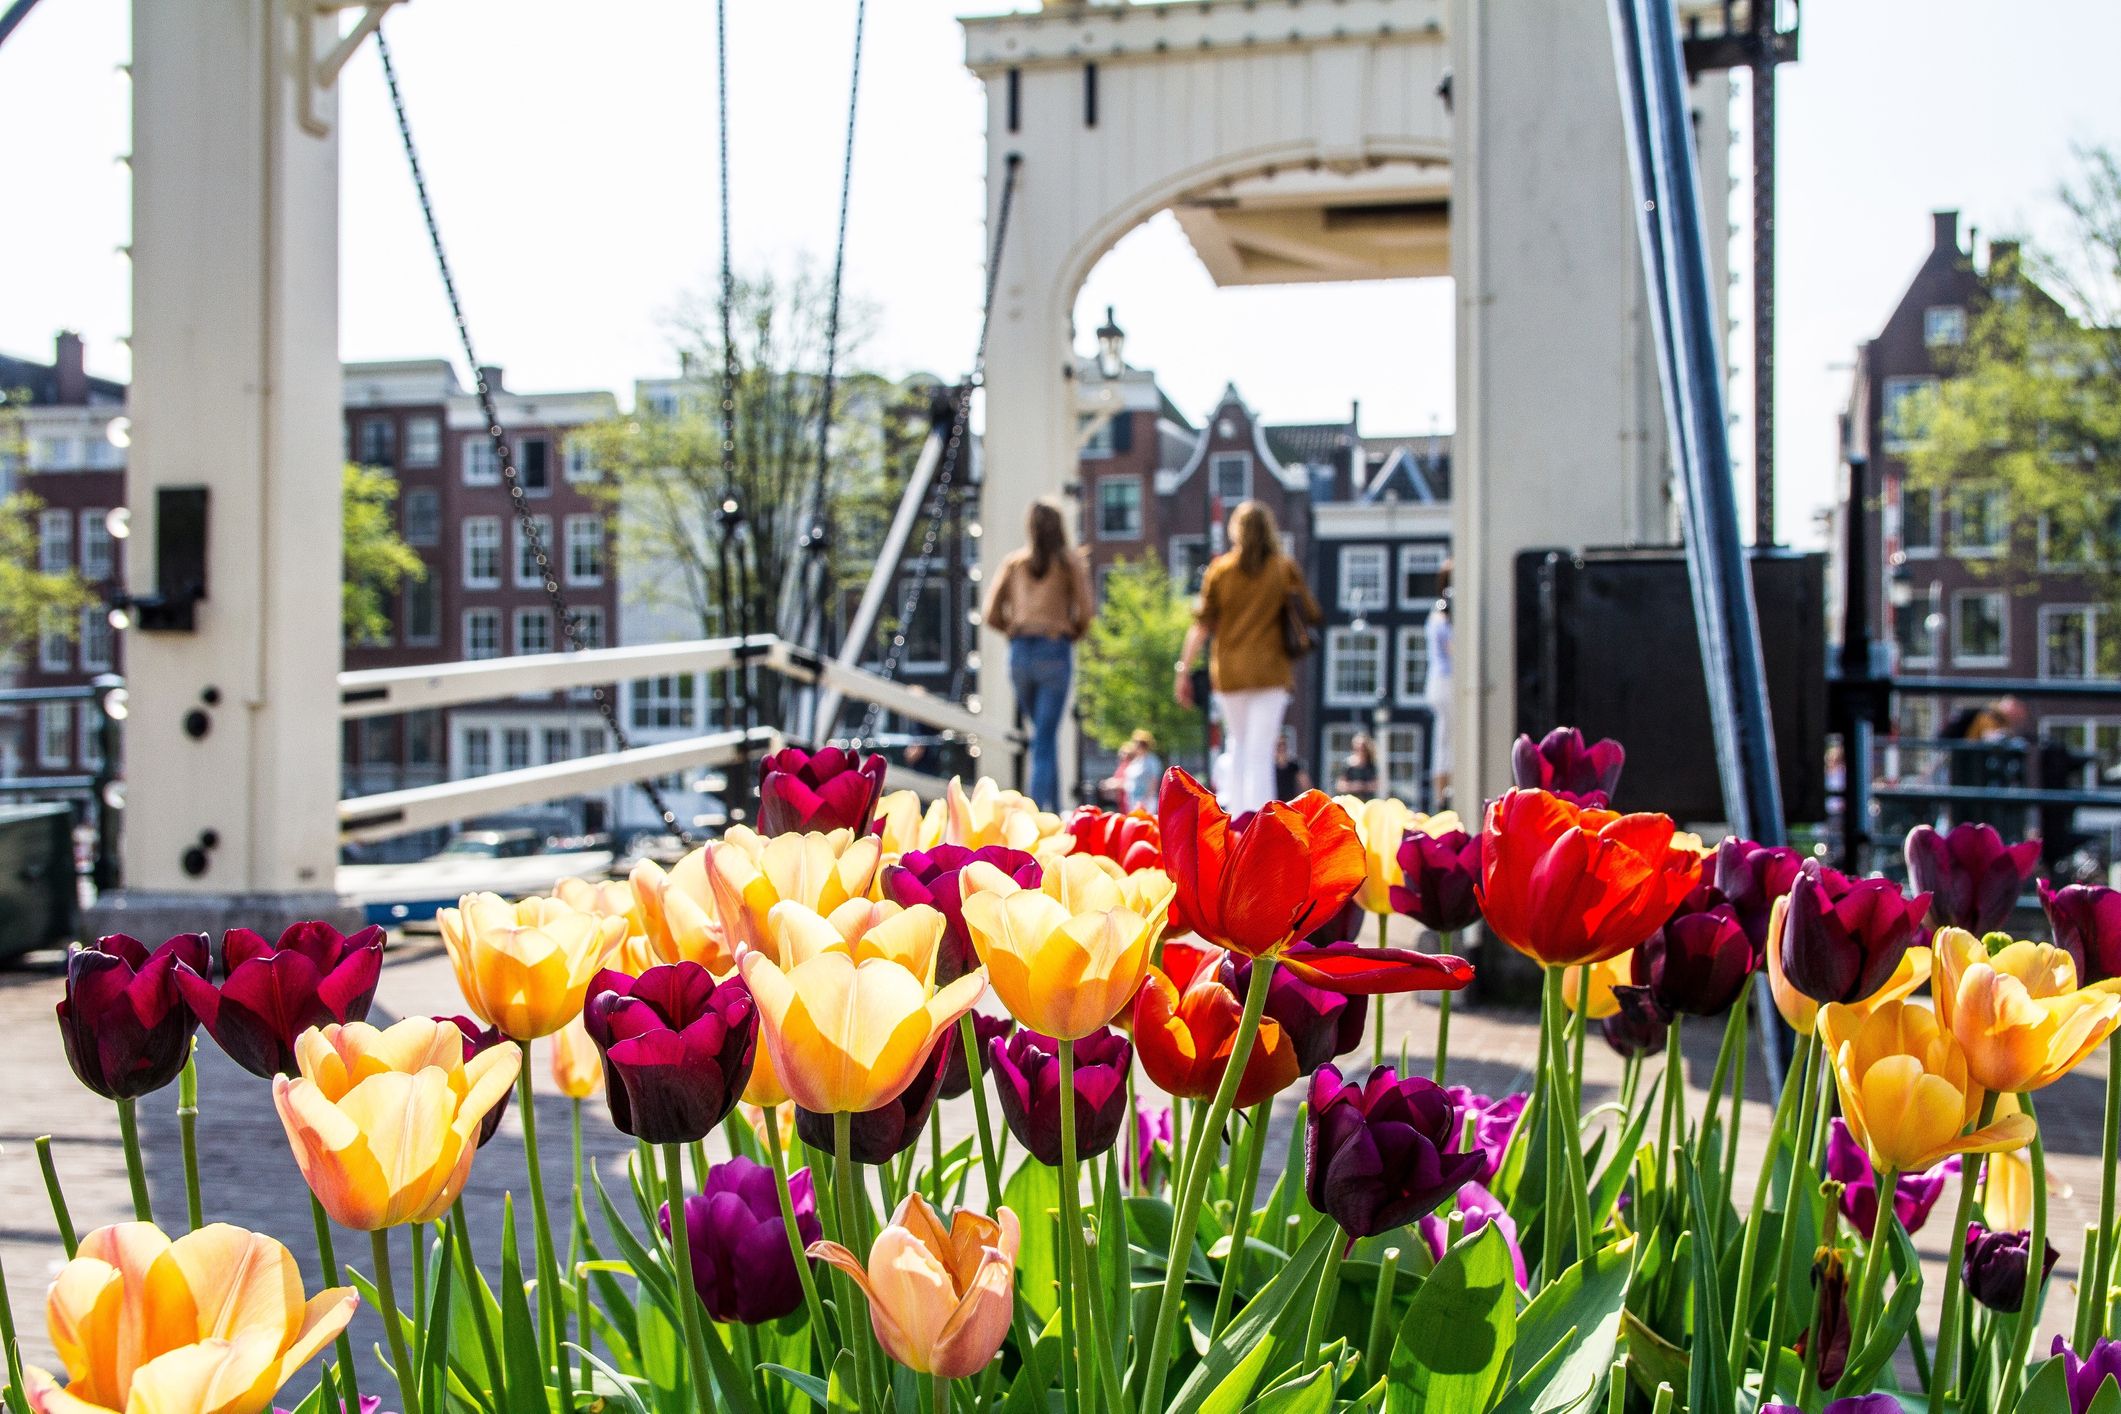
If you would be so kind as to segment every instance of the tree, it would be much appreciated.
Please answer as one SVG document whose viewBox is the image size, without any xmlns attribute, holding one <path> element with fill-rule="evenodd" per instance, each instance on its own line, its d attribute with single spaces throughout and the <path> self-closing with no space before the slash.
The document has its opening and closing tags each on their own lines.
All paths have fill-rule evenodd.
<svg viewBox="0 0 2121 1414">
<path fill-rule="evenodd" d="M 384 469 L 347 464 L 342 471 L 343 578 L 342 593 L 342 626 L 348 642 L 359 643 L 387 639 L 393 620 L 390 607 L 404 581 L 425 579 L 426 569 L 419 555 L 398 534 L 393 509 L 398 489 L 396 480 Z"/>
<path fill-rule="evenodd" d="M 35 642 L 42 632 L 52 632 L 71 640 L 77 633 L 81 612 L 99 602 L 96 593 L 74 568 L 51 574 L 39 569 L 38 513 L 45 503 L 29 492 L 16 492 L 0 498 L 0 657 Z"/>
<path fill-rule="evenodd" d="M 1078 704 L 1084 731 L 1104 748 L 1115 749 L 1140 728 L 1152 731 L 1165 757 L 1199 750 L 1202 742 L 1202 719 L 1198 710 L 1179 705 L 1171 695 L 1171 665 L 1178 657 L 1191 617 L 1190 607 L 1153 551 L 1144 557 L 1117 562 L 1106 576 L 1104 601 L 1078 651 Z"/>
</svg>

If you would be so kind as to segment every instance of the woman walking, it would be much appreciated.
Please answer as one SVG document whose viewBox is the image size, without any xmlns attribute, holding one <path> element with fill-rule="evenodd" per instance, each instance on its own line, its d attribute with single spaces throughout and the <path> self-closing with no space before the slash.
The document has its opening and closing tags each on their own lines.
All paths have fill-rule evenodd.
<svg viewBox="0 0 2121 1414">
<path fill-rule="evenodd" d="M 982 614 L 986 625 L 1009 636 L 1011 682 L 1020 710 L 1031 726 L 1029 793 L 1043 810 L 1059 811 L 1058 738 L 1072 676 L 1074 642 L 1086 631 L 1095 609 L 1084 559 L 1069 546 L 1061 510 L 1043 499 L 1032 505 L 1027 518 L 1027 546 L 1003 558 Z"/>
<path fill-rule="evenodd" d="M 1257 500 L 1246 500 L 1229 516 L 1231 550 L 1215 558 L 1206 570 L 1195 615 L 1175 667 L 1175 694 L 1181 705 L 1194 705 L 1190 673 L 1204 642 L 1213 635 L 1209 663 L 1216 706 L 1223 722 L 1230 764 L 1220 793 L 1222 806 L 1233 813 L 1259 809 L 1275 796 L 1275 747 L 1294 686 L 1293 655 L 1308 650 L 1308 632 L 1325 618 L 1294 560 L 1284 552 L 1272 512 Z"/>
</svg>

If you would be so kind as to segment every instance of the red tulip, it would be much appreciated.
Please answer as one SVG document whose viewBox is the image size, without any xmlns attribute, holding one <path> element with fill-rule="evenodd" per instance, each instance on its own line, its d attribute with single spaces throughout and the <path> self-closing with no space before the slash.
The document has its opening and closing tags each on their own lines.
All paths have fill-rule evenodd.
<svg viewBox="0 0 2121 1414">
<path fill-rule="evenodd" d="M 794 746 L 768 755 L 760 762 L 759 832 L 765 836 L 850 829 L 859 834 L 867 832 L 884 783 L 887 765 L 879 754 L 860 759 L 855 753 L 829 745 L 813 753 Z"/>
<path fill-rule="evenodd" d="M 1161 835 L 1156 819 L 1143 810 L 1120 813 L 1085 804 L 1068 817 L 1064 828 L 1075 841 L 1075 852 L 1109 858 L 1130 873 L 1140 869 L 1163 867 Z"/>
<path fill-rule="evenodd" d="M 1133 1007 L 1133 1028 L 1136 1048 L 1148 1077 L 1173 1096 L 1204 1100 L 1214 1096 L 1230 1063 L 1244 1001 L 1220 979 L 1223 950 L 1176 940 L 1165 943 L 1162 969 L 1152 967 Z M 1263 1015 L 1234 1100 L 1236 1108 L 1246 1108 L 1272 1096 L 1299 1077 L 1299 1063 L 1292 1040 L 1275 1019 Z"/>
<path fill-rule="evenodd" d="M 2121 891 L 2101 885 L 2070 885 L 2054 890 L 2044 879 L 2040 884 L 2040 895 L 2055 944 L 2067 950 L 2076 962 L 2080 986 L 2121 977 Z"/>
<path fill-rule="evenodd" d="M 347 937 L 323 922 L 301 922 L 288 927 L 274 944 L 250 929 L 231 929 L 223 935 L 220 985 L 217 989 L 195 968 L 180 966 L 176 978 L 186 1004 L 231 1059 L 261 1078 L 298 1074 L 293 1044 L 303 1031 L 315 1026 L 366 1020 L 379 978 L 385 931 L 373 925 Z"/>
<path fill-rule="evenodd" d="M 1602 961 L 1638 946 L 1665 922 L 1695 888 L 1702 869 L 1701 855 L 1676 843 L 1672 820 L 1658 814 L 1624 814 L 1580 805 L 1544 790 L 1514 789 L 1489 805 L 1483 836 L 1481 904 L 1487 927 L 1515 949 L 1548 966 L 1566 966 Z"/>
</svg>

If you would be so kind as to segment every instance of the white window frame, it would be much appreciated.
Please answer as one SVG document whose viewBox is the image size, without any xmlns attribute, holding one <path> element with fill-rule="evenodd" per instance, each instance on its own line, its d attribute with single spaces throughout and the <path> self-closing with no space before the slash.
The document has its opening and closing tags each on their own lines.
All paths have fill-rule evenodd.
<svg viewBox="0 0 2121 1414">
<path fill-rule="evenodd" d="M 471 726 L 463 729 L 460 740 L 463 748 L 461 776 L 468 777 L 479 776 L 491 773 L 493 769 L 493 738 L 491 728 L 483 726 Z M 474 756 L 480 758 L 475 763 Z"/>
<path fill-rule="evenodd" d="M 1427 633 L 1425 624 L 1401 624 L 1396 629 L 1397 646 L 1393 664 L 1393 683 L 1395 699 L 1400 706 L 1416 706 L 1426 704 L 1425 690 L 1428 672 Z M 1422 667 L 1422 683 L 1410 690 L 1408 682 L 1408 665 L 1418 657 Z"/>
<path fill-rule="evenodd" d="M 513 614 L 513 637 L 514 651 L 517 655 L 544 654 L 557 651 L 551 610 L 541 607 L 518 607 Z M 542 624 L 543 646 L 533 646 L 526 642 L 526 625 Z"/>
<path fill-rule="evenodd" d="M 1883 380 L 1880 392 L 1880 426 L 1883 450 L 1889 453 L 1903 452 L 1913 446 L 1915 439 L 1896 433 L 1893 426 L 1895 409 L 1901 399 L 1921 389 L 1936 387 L 1940 380 L 1934 375 L 1892 376 Z"/>
<path fill-rule="evenodd" d="M 1410 596 L 1407 592 L 1407 581 L 1411 573 L 1422 572 L 1439 575 L 1449 555 L 1447 546 L 1440 544 L 1416 544 L 1400 546 L 1397 556 L 1397 590 L 1400 608 L 1411 610 L 1426 610 L 1433 602 L 1433 597 Z"/>
<path fill-rule="evenodd" d="M 1254 483 L 1254 458 L 1249 451 L 1227 451 L 1209 454 L 1207 469 L 1210 495 L 1221 502 L 1224 515 L 1242 501 L 1252 498 Z M 1221 491 L 1222 471 L 1225 466 L 1239 466 L 1242 470 L 1242 492 L 1235 496 L 1224 495 Z"/>
<path fill-rule="evenodd" d="M 584 606 L 574 610 L 575 634 L 578 648 L 585 650 L 611 646 L 605 639 L 605 612 L 601 606 Z"/>
<path fill-rule="evenodd" d="M 72 762 L 73 726 L 72 703 L 65 701 L 38 703 L 37 759 L 40 768 L 63 769 Z"/>
<path fill-rule="evenodd" d="M 464 588 L 474 590 L 492 590 L 501 588 L 505 546 L 500 517 L 484 515 L 465 517 L 461 523 L 462 551 L 462 580 Z M 480 553 L 491 554 L 492 573 L 488 575 L 474 572 Z"/>
<path fill-rule="evenodd" d="M 565 520 L 565 563 L 566 581 L 569 585 L 591 587 L 603 585 L 605 579 L 604 568 L 606 529 L 603 517 L 594 514 L 568 516 Z M 579 572 L 577 566 L 577 551 L 588 549 L 594 572 L 587 573 Z"/>
<path fill-rule="evenodd" d="M 408 468 L 431 468 L 440 464 L 443 441 L 440 419 L 432 416 L 409 417 L 405 422 L 401 464 Z"/>
<path fill-rule="evenodd" d="M 520 589 L 542 589 L 545 579 L 538 571 L 533 551 L 531 538 L 522 519 L 518 517 L 515 521 L 515 555 L 513 559 L 513 584 Z M 553 521 L 551 515 L 538 515 L 530 518 L 536 525 L 539 543 L 544 547 L 549 560 L 554 546 Z"/>
<path fill-rule="evenodd" d="M 1951 619 L 1950 623 L 1952 660 L 1956 666 L 2000 667 L 2009 664 L 2011 643 L 2008 591 L 1987 589 L 1962 589 L 1954 592 L 1951 601 Z M 1979 600 L 1992 600 L 1997 604 L 2000 629 L 1998 651 L 1993 654 L 1969 654 L 1962 650 L 1965 606 Z"/>
<path fill-rule="evenodd" d="M 469 486 L 499 486 L 503 481 L 499 460 L 490 437 L 482 433 L 466 437 L 462 443 L 462 484 Z"/>
<path fill-rule="evenodd" d="M 83 705 L 83 709 L 75 713 L 77 738 L 76 757 L 84 770 L 93 772 L 100 769 L 104 763 L 101 749 L 100 714 Z"/>
<path fill-rule="evenodd" d="M 440 588 L 431 570 L 426 577 L 416 580 L 408 579 L 403 590 L 401 610 L 404 642 L 407 646 L 433 646 L 440 642 L 442 610 Z M 429 632 L 415 633 L 415 616 L 411 613 L 412 595 L 424 591 L 431 596 L 432 612 Z"/>
<path fill-rule="evenodd" d="M 1953 556 L 1963 559 L 1994 559 L 2006 553 L 2010 545 L 2011 529 L 2008 492 L 2000 486 L 1971 486 L 1958 489 L 1951 499 L 1947 546 Z M 1961 499 L 1967 497 L 1994 498 L 2002 505 L 1997 518 L 2001 537 L 1993 541 L 1971 542 L 1962 538 L 1963 517 L 1960 508 Z"/>
<path fill-rule="evenodd" d="M 2103 731 L 2121 735 L 2121 716 L 2046 716 L 2041 719 L 2039 729 L 2043 739 L 2060 739 L 2077 751 L 2098 756 L 2098 736 Z M 2097 785 L 2101 771 L 2100 763 L 2095 762 L 2085 766 L 2077 784 L 2086 789 Z"/>
<path fill-rule="evenodd" d="M 563 476 L 568 483 L 594 482 L 600 478 L 600 472 L 592 460 L 590 445 L 586 438 L 571 437 L 566 440 L 562 456 Z"/>
<path fill-rule="evenodd" d="M 1896 626 L 1892 636 L 1894 650 L 1902 667 L 1935 667 L 1938 661 L 1939 648 L 1951 625 L 1940 621 L 1944 618 L 1941 585 L 1933 582 L 1910 602 L 1909 609 L 1922 605 L 1925 620 L 1935 618 L 1940 620 L 1939 625 L 1931 630 L 1930 652 L 1926 654 L 1911 654 L 1906 652 L 1900 642 Z"/>
<path fill-rule="evenodd" d="M 505 647 L 502 642 L 500 610 L 489 607 L 465 609 L 463 616 L 463 639 L 464 655 L 467 660 L 480 661 L 503 657 Z M 478 635 L 473 628 L 475 624 L 490 625 L 492 652 L 484 653 L 476 651 Z"/>
<path fill-rule="evenodd" d="M 114 648 L 114 635 L 108 617 L 108 610 L 100 605 L 90 605 L 81 610 L 78 636 L 80 668 L 83 672 L 104 672 L 112 667 Z"/>
<path fill-rule="evenodd" d="M 107 508 L 90 508 L 79 511 L 80 558 L 79 567 L 83 578 L 92 584 L 111 579 L 115 569 L 114 541 L 109 532 Z"/>
<path fill-rule="evenodd" d="M 441 541 L 442 513 L 441 495 L 437 487 L 417 486 L 405 489 L 402 511 L 405 539 L 408 545 L 419 547 L 433 547 Z M 413 512 L 416 497 L 420 505 L 432 505 L 432 517 L 416 524 Z"/>
<path fill-rule="evenodd" d="M 74 568 L 74 511 L 62 508 L 45 508 L 38 513 L 38 570 L 44 574 L 65 574 Z"/>
<path fill-rule="evenodd" d="M 1209 559 L 1207 537 L 1196 534 L 1174 534 L 1168 538 L 1166 561 L 1166 567 L 1174 585 L 1181 595 L 1197 593 L 1197 585 L 1192 582 L 1196 577 L 1195 570 L 1203 572 Z"/>
<path fill-rule="evenodd" d="M 703 694 L 696 674 L 676 674 L 640 679 L 628 684 L 627 720 L 634 731 L 697 731 Z"/>
<path fill-rule="evenodd" d="M 1388 644 L 1384 628 L 1373 626 L 1360 630 L 1344 625 L 1328 626 L 1325 636 L 1324 699 L 1327 706 L 1344 707 L 1374 706 L 1384 700 L 1387 677 Z M 1358 658 L 1357 639 L 1371 640 L 1375 647 L 1360 651 L 1360 656 L 1369 658 L 1375 689 L 1367 694 L 1345 690 L 1339 684 L 1339 669 L 1343 662 L 1353 662 Z"/>
<path fill-rule="evenodd" d="M 501 766 L 504 771 L 527 770 L 533 763 L 531 730 L 526 726 L 509 726 L 501 729 Z"/>
<path fill-rule="evenodd" d="M 552 494 L 556 479 L 558 456 L 551 437 L 543 435 L 521 435 L 514 440 L 512 451 L 520 485 L 525 496 L 543 498 Z M 542 483 L 533 482 L 525 467 L 525 449 L 534 443 L 545 447 Z"/>
<path fill-rule="evenodd" d="M 1923 341 L 1926 348 L 1955 347 L 1965 344 L 1967 329 L 1967 310 L 1961 305 L 1940 305 L 1925 308 L 1923 315 Z"/>
<path fill-rule="evenodd" d="M 2085 603 L 2041 605 L 2038 611 L 2039 653 L 2038 675 L 2044 679 L 2063 681 L 2112 681 L 2112 675 L 2101 672 L 2100 648 L 2105 610 L 2104 605 Z M 2066 675 L 2053 672 L 2049 655 L 2052 636 L 2051 621 L 2067 614 L 2080 615 L 2082 620 L 2078 635 L 2084 666 L 2084 673 Z"/>
<path fill-rule="evenodd" d="M 1338 563 L 1338 603 L 1341 610 L 1357 613 L 1379 613 L 1390 608 L 1393 594 L 1390 553 L 1387 547 L 1376 545 L 1347 545 L 1340 548 Z M 1352 594 L 1358 566 L 1363 567 L 1364 575 L 1374 572 L 1377 593 L 1358 602 Z"/>
<path fill-rule="evenodd" d="M 1902 483 L 1899 507 L 1901 550 L 1908 559 L 1934 558 L 1939 554 L 1945 538 L 1943 519 L 1944 504 L 1947 498 L 1934 487 L 1910 487 Z M 1908 538 L 1907 527 L 1912 523 L 1908 514 L 1908 498 L 1912 495 L 1923 496 L 1928 502 L 1927 528 L 1929 537 L 1926 544 L 1917 545 Z"/>
<path fill-rule="evenodd" d="M 1427 804 L 1428 784 L 1423 766 L 1427 749 L 1426 728 L 1421 722 L 1391 722 L 1373 732 L 1381 794 L 1395 797 L 1418 808 Z M 1404 773 L 1394 771 L 1394 763 L 1405 760 L 1410 768 Z"/>
<path fill-rule="evenodd" d="M 1142 539 L 1146 517 L 1146 499 L 1143 478 L 1139 475 L 1100 475 L 1096 481 L 1096 503 L 1094 507 L 1096 538 L 1100 540 L 1135 542 Z M 1107 528 L 1105 495 L 1108 488 L 1115 488 L 1130 487 L 1134 493 L 1132 523 L 1131 528 L 1114 530 Z"/>
<path fill-rule="evenodd" d="M 1354 736 L 1369 731 L 1368 725 L 1346 722 L 1330 722 L 1322 724 L 1319 738 L 1320 758 L 1313 779 L 1330 785 L 1337 777 L 1342 760 L 1349 754 Z"/>
<path fill-rule="evenodd" d="M 40 618 L 38 654 L 39 670 L 46 673 L 68 673 L 72 668 L 68 639 L 63 627 L 63 615 L 48 609 Z"/>
<path fill-rule="evenodd" d="M 356 456 L 352 459 L 363 465 L 388 467 L 395 465 L 398 448 L 397 428 L 394 420 L 386 414 L 359 418 L 356 434 Z M 372 455 L 369 446 L 372 429 L 381 429 L 380 439 L 388 444 L 386 451 L 380 456 Z"/>
</svg>

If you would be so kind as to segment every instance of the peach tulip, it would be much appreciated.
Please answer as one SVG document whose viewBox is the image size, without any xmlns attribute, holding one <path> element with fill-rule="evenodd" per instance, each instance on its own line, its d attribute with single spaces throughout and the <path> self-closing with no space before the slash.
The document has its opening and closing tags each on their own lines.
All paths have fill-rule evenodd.
<svg viewBox="0 0 2121 1414">
<path fill-rule="evenodd" d="M 1797 989 L 1783 973 L 1779 943 L 1787 901 L 1787 895 L 1777 898 L 1771 906 L 1765 953 L 1771 995 L 1782 1018 L 1799 1035 L 1813 1035 L 1821 1005 Z M 1850 1009 L 1859 1013 L 1908 997 L 1931 979 L 1933 964 L 1932 949 L 1916 945 L 1908 948 L 1883 988 Z"/>
<path fill-rule="evenodd" d="M 873 1328 L 880 1345 L 890 1357 L 911 1370 L 943 1379 L 969 1378 L 994 1360 L 1010 1324 L 1019 1236 L 1018 1218 L 1004 1206 L 993 1219 L 969 1210 L 959 1210 L 946 1230 L 938 1214 L 919 1193 L 909 1194 L 874 1241 L 866 1268 L 848 1248 L 831 1241 L 810 1243 L 807 1254 L 841 1269 L 859 1286 L 869 1302 Z"/>
<path fill-rule="evenodd" d="M 855 836 L 850 830 L 762 836 L 745 827 L 735 827 L 699 852 L 731 948 L 749 948 L 779 959 L 767 920 L 775 903 L 795 902 L 826 916 L 849 900 L 869 897 L 881 860 L 881 844 L 875 835 Z"/>
<path fill-rule="evenodd" d="M 910 789 L 886 793 L 880 798 L 876 809 L 874 829 L 883 855 L 888 858 L 912 851 L 929 849 L 943 842 L 945 803 L 940 799 L 923 808 L 916 793 Z"/>
<path fill-rule="evenodd" d="M 1968 1070 L 1986 1088 L 2013 1093 L 2041 1089 L 2067 1074 L 2121 1025 L 2121 978 L 2079 988 L 2075 962 L 2067 950 L 2049 944 L 2010 940 L 1996 933 L 1981 941 L 1962 928 L 1939 928 L 1932 941 L 1936 964 L 1933 992 L 1938 1017 L 1952 1032 L 1967 1056 Z M 1989 940 L 2002 944 L 1991 952 Z"/>
<path fill-rule="evenodd" d="M 580 1016 L 553 1035 L 550 1048 L 552 1077 L 557 1088 L 570 1099 L 583 1100 L 596 1093 L 603 1081 L 602 1063 L 596 1046 L 588 1035 Z"/>
<path fill-rule="evenodd" d="M 992 779 L 982 777 L 968 794 L 957 777 L 948 782 L 944 799 L 943 842 L 975 848 L 998 844 L 1037 855 L 1066 856 L 1075 844 L 1059 815 L 1041 810 L 1029 796 L 999 787 Z"/>
<path fill-rule="evenodd" d="M 1111 860 L 1091 855 L 1054 857 L 1044 868 L 1039 889 L 1023 889 L 991 864 L 976 861 L 961 874 L 966 926 L 1001 1000 L 1011 1013 L 1031 1028 L 1059 1040 L 1077 1040 L 1094 1033 L 1128 1007 L 1141 986 L 1167 922 L 1175 886 L 1163 871 L 1149 868 L 1125 874 Z"/>
<path fill-rule="evenodd" d="M 254 1414 L 267 1408 L 280 1387 L 347 1326 L 359 1302 L 351 1287 L 332 1288 L 304 1301 L 297 1264 L 288 1249 L 271 1237 L 224 1224 L 209 1225 L 173 1241 L 150 1223 L 132 1222 L 96 1229 L 85 1236 L 48 1291 L 47 1318 L 51 1340 L 69 1376 L 63 1389 L 42 1369 L 25 1371 L 25 1393 L 36 1414 Z"/>
<path fill-rule="evenodd" d="M 1968 1134 L 1981 1109 L 1985 1089 L 1969 1072 L 1967 1057 L 1953 1036 L 1929 1009 L 1902 1001 L 1890 1001 L 1861 1010 L 1832 1002 L 1821 1010 L 1817 1024 L 1851 1134 L 1864 1147 L 1877 1171 L 1901 1173 L 1924 1169 L 1953 1154 L 2001 1152 L 2020 1148 L 2032 1140 L 2035 1125 L 2029 1116 L 2014 1112 Z"/>
<path fill-rule="evenodd" d="M 556 1032 L 581 1013 L 588 983 L 625 935 L 625 919 L 582 912 L 552 898 L 530 898 L 513 905 L 490 893 L 466 894 L 459 907 L 439 910 L 438 919 L 459 986 L 473 1014 L 520 1043 Z"/>
<path fill-rule="evenodd" d="M 925 983 L 932 986 L 936 958 L 947 923 L 942 912 L 924 904 L 905 909 L 895 903 L 858 899 L 847 900 L 825 917 L 798 902 L 776 903 L 768 914 L 768 931 L 781 964 L 791 968 L 823 951 L 844 952 L 858 963 L 874 956 L 895 961 Z"/>
<path fill-rule="evenodd" d="M 651 958 L 646 965 L 693 961 L 718 977 L 726 975 L 734 966 L 734 943 L 726 937 L 706 868 L 705 848 L 687 853 L 667 872 L 652 860 L 641 861 L 630 873 L 628 883 L 636 900 Z M 626 969 L 637 975 L 644 967 Z"/>
</svg>

